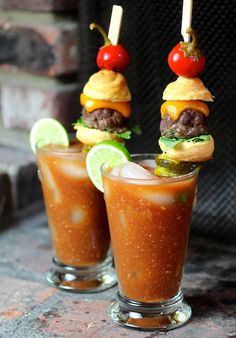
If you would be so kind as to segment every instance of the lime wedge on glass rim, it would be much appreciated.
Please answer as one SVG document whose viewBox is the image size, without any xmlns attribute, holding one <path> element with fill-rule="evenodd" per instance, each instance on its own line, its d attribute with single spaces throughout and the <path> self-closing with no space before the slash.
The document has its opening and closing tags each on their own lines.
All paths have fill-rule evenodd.
<svg viewBox="0 0 236 338">
<path fill-rule="evenodd" d="M 101 168 L 104 163 L 107 167 L 112 167 L 120 165 L 130 160 L 130 155 L 128 151 L 125 146 L 116 141 L 111 140 L 107 140 L 99 143 L 92 147 L 92 148 L 88 153 L 86 159 L 86 166 L 88 174 L 91 180 L 98 190 L 104 192 L 102 180 Z"/>
<path fill-rule="evenodd" d="M 29 140 L 31 148 L 34 153 L 36 153 L 36 145 L 40 145 L 40 147 L 49 144 L 55 144 L 65 146 L 69 146 L 69 137 L 67 132 L 63 125 L 60 122 L 55 119 L 51 118 L 42 118 L 35 122 L 30 131 Z"/>
</svg>

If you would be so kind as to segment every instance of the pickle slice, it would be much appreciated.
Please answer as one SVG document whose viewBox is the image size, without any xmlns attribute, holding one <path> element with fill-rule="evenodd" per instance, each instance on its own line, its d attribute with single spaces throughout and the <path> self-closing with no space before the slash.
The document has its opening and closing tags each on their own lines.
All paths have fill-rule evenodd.
<svg viewBox="0 0 236 338">
<path fill-rule="evenodd" d="M 159 166 L 154 169 L 154 174 L 161 177 L 170 177 L 177 176 L 179 175 L 175 173 L 169 169 L 165 167 L 164 167 Z"/>
<path fill-rule="evenodd" d="M 91 150 L 92 146 L 86 145 L 84 144 L 82 148 L 82 152 L 86 154 Z"/>
<path fill-rule="evenodd" d="M 185 174 L 189 173 L 196 169 L 196 168 L 200 166 L 200 163 L 188 162 L 184 162 L 171 159 L 165 154 L 158 154 L 155 159 L 155 161 L 158 167 L 155 170 L 159 168 L 166 168 L 170 173 L 174 173 L 173 174 L 172 176 L 176 175 Z M 161 171 L 164 169 L 160 169 Z"/>
</svg>

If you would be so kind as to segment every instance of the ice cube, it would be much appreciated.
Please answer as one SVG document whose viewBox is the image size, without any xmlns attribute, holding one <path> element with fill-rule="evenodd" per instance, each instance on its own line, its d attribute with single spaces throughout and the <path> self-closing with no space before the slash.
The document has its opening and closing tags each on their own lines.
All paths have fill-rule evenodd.
<svg viewBox="0 0 236 338">
<path fill-rule="evenodd" d="M 156 164 L 155 160 L 151 159 L 146 159 L 148 160 L 143 160 L 140 162 L 139 163 L 142 167 L 147 168 L 153 168 L 153 170 L 156 166 Z"/>
<path fill-rule="evenodd" d="M 83 222 L 85 218 L 85 211 L 81 209 L 77 208 L 74 208 L 71 212 L 71 221 L 73 224 L 77 224 Z"/>
<path fill-rule="evenodd" d="M 53 198 L 55 202 L 56 203 L 60 202 L 61 198 L 61 194 L 54 179 L 53 175 L 50 170 L 50 168 L 46 165 L 44 163 L 43 168 L 40 168 L 41 176 L 42 176 L 41 180 L 43 180 L 43 184 L 45 184 L 47 189 L 48 189 L 51 191 Z"/>
<path fill-rule="evenodd" d="M 148 171 L 141 166 L 133 162 L 132 162 L 129 161 L 122 165 L 122 166 L 120 170 L 120 176 L 122 177 L 134 179 L 157 179 L 157 177 L 153 174 Z"/>
<path fill-rule="evenodd" d="M 127 218 L 123 210 L 123 213 L 121 210 L 117 216 L 119 219 L 119 224 L 122 231 L 125 231 L 127 228 L 127 224 L 126 226 L 127 222 Z M 128 215 L 128 212 L 127 213 Z"/>
<path fill-rule="evenodd" d="M 116 167 L 114 167 L 111 171 L 111 175 L 118 176 L 120 176 L 120 167 L 118 166 Z"/>
<path fill-rule="evenodd" d="M 88 177 L 88 175 L 86 169 L 78 165 L 71 163 L 67 162 L 60 165 L 58 169 L 63 172 L 64 175 L 74 178 L 78 179 L 79 178 L 84 178 Z"/>
<path fill-rule="evenodd" d="M 172 194 L 168 192 L 143 192 L 142 195 L 143 199 L 147 200 L 152 203 L 160 205 L 164 205 L 173 204 L 175 201 L 175 196 Z"/>
</svg>

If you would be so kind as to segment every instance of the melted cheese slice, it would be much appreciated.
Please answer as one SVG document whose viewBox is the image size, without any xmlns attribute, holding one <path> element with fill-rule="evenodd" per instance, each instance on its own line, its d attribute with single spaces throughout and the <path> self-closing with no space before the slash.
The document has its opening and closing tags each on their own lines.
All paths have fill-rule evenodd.
<svg viewBox="0 0 236 338">
<path fill-rule="evenodd" d="M 87 112 L 91 112 L 97 109 L 102 108 L 107 108 L 115 110 L 121 113 L 124 117 L 128 118 L 129 117 L 131 113 L 131 109 L 130 102 L 115 102 L 104 100 L 100 100 L 94 99 L 85 95 L 84 93 L 81 93 L 80 98 L 80 102 L 82 106 L 84 106 Z"/>
<path fill-rule="evenodd" d="M 191 109 L 196 110 L 202 113 L 207 117 L 209 116 L 209 107 L 204 102 L 195 100 L 188 100 L 184 101 L 167 101 L 162 104 L 161 109 L 161 116 L 163 119 L 164 113 L 168 113 L 172 120 L 177 120 L 181 114 L 184 110 Z"/>
</svg>

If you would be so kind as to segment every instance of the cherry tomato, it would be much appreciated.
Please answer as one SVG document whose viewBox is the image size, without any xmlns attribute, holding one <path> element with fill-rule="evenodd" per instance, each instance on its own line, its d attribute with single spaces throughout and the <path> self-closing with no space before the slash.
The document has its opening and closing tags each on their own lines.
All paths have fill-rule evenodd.
<svg viewBox="0 0 236 338">
<path fill-rule="evenodd" d="M 103 28 L 100 25 L 93 23 L 89 25 L 91 30 L 95 28 L 96 29 L 100 32 L 104 39 L 104 46 L 101 47 L 97 55 L 97 64 L 100 69 L 104 69 L 116 71 L 121 71 L 125 70 L 128 66 L 130 62 L 130 56 L 126 49 L 121 45 L 114 45 L 112 44 Z"/>
<path fill-rule="evenodd" d="M 195 77 L 201 72 L 202 72 L 205 67 L 206 61 L 204 56 L 203 55 L 199 58 L 192 56 L 185 56 L 184 51 L 180 49 L 182 44 L 178 43 L 172 50 L 169 54 L 168 59 L 168 63 L 172 71 L 179 76 L 190 77 Z"/>
<path fill-rule="evenodd" d="M 191 28 L 189 28 L 185 31 L 191 35 L 192 41 L 190 42 L 181 42 L 176 45 L 168 55 L 168 63 L 172 71 L 176 74 L 180 76 L 189 77 L 195 77 L 201 72 L 202 72 L 205 67 L 206 61 L 205 56 L 203 56 L 197 45 L 197 39 L 196 32 Z"/>
<path fill-rule="evenodd" d="M 130 63 L 130 58 L 129 54 L 125 48 L 121 45 L 114 45 L 110 44 L 105 46 L 101 48 L 100 49 L 97 55 L 97 61 L 96 59 L 97 64 L 100 69 L 106 69 L 116 71 L 122 71 L 126 69 Z"/>
</svg>

